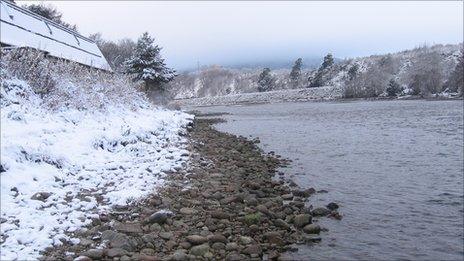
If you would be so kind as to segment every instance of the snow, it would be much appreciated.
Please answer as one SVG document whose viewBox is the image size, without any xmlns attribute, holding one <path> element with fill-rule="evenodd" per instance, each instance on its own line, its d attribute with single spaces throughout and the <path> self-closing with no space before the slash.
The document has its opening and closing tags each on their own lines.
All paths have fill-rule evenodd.
<svg viewBox="0 0 464 261">
<path fill-rule="evenodd" d="M 280 90 L 264 92 L 233 94 L 211 97 L 206 97 L 187 99 L 181 99 L 173 100 L 172 104 L 182 107 L 208 106 L 221 105 L 250 104 L 255 103 L 273 103 L 289 101 L 303 101 L 326 100 L 334 100 L 342 97 L 342 89 L 329 86 L 324 86 L 322 87 Z"/>
<path fill-rule="evenodd" d="M 114 104 L 103 111 L 80 110 L 71 108 L 52 111 L 44 107 L 41 98 L 33 92 L 26 82 L 13 79 L 2 79 L 1 98 L 1 166 L 6 171 L 0 173 L 1 183 L 1 260 L 28 259 L 36 259 L 40 256 L 39 252 L 49 246 L 59 246 L 64 239 L 77 244 L 78 240 L 70 238 L 65 232 L 72 232 L 90 223 L 95 216 L 108 210 L 112 206 L 129 204 L 155 191 L 163 182 L 166 172 L 185 166 L 188 160 L 188 152 L 186 148 L 186 138 L 179 134 L 185 131 L 185 126 L 192 120 L 192 116 L 181 112 L 171 111 L 151 106 L 143 106 L 136 110 Z M 52 193 L 43 201 L 31 199 L 38 192 Z"/>
<path fill-rule="evenodd" d="M 2 20 L 0 23 L 0 36 L 1 42 L 14 46 L 35 48 L 47 52 L 52 56 L 78 62 L 89 66 L 107 70 L 111 70 L 109 65 L 97 45 L 91 40 L 42 17 L 34 14 L 15 5 L 1 0 L 0 5 L 0 9 Z"/>
</svg>

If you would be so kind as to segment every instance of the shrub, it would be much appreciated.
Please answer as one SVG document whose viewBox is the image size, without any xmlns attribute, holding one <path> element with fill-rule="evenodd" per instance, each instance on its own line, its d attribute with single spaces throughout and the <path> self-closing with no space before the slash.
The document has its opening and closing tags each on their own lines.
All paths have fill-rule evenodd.
<svg viewBox="0 0 464 261">
<path fill-rule="evenodd" d="M 249 214 L 244 217 L 244 222 L 248 225 L 259 224 L 259 223 L 261 219 L 261 214 L 259 213 L 255 213 L 253 214 Z"/>
<path fill-rule="evenodd" d="M 4 86 L 4 80 L 10 78 L 23 80 L 31 86 L 33 92 L 40 95 L 43 104 L 51 109 L 58 110 L 64 107 L 85 110 L 105 109 L 109 106 L 114 105 L 127 105 L 134 109 L 138 107 L 148 105 L 148 101 L 142 92 L 140 92 L 140 83 L 134 83 L 129 76 L 121 74 L 114 74 L 104 71 L 94 69 L 76 63 L 50 57 L 47 57 L 41 52 L 30 49 L 17 48 L 12 50 L 2 50 L 1 60 L 2 82 L 2 89 Z"/>
</svg>

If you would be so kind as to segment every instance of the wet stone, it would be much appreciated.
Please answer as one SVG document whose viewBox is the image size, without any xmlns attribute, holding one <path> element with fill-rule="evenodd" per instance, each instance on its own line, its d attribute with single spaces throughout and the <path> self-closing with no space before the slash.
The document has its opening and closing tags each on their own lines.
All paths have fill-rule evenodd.
<svg viewBox="0 0 464 261">
<path fill-rule="evenodd" d="M 334 211 L 332 210 L 337 210 L 339 207 L 340 206 L 336 203 L 332 202 L 330 203 L 326 206 L 327 208 L 328 209 Z"/>
<path fill-rule="evenodd" d="M 295 216 L 293 222 L 295 226 L 295 227 L 300 228 L 304 227 L 305 225 L 310 224 L 312 220 L 311 215 L 307 214 L 300 214 Z"/>
<path fill-rule="evenodd" d="M 323 207 L 320 207 L 316 208 L 311 212 L 313 216 L 325 216 L 329 214 L 330 214 L 331 211 L 328 209 Z"/>
<path fill-rule="evenodd" d="M 316 224 L 309 224 L 307 225 L 303 228 L 303 231 L 308 234 L 319 234 L 321 230 L 320 226 Z"/>
</svg>

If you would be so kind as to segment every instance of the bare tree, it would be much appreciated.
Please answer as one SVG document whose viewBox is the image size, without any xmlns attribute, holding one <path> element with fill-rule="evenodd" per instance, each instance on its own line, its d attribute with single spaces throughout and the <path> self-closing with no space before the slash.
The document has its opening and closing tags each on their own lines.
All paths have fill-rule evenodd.
<svg viewBox="0 0 464 261">
<path fill-rule="evenodd" d="M 418 53 L 416 60 L 413 62 L 408 74 L 407 79 L 408 86 L 413 90 L 414 94 L 424 96 L 441 91 L 443 83 L 443 74 L 442 70 L 441 61 L 439 54 L 435 52 L 430 52 L 426 49 Z"/>
<path fill-rule="evenodd" d="M 103 39 L 101 33 L 97 33 L 89 36 L 89 37 L 96 42 L 102 53 L 107 60 L 113 70 L 119 72 L 123 72 L 125 68 L 124 67 L 124 63 L 131 58 L 135 50 L 136 44 L 133 40 L 126 38 L 120 40 L 116 42 L 111 41 Z"/>
</svg>

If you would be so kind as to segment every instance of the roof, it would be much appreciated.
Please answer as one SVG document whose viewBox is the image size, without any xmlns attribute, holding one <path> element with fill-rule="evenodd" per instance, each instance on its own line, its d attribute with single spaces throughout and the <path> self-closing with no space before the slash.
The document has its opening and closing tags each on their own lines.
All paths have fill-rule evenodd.
<svg viewBox="0 0 464 261">
<path fill-rule="evenodd" d="M 52 21 L 9 2 L 0 0 L 0 43 L 20 47 L 31 47 L 48 53 L 48 55 L 69 60 L 95 68 L 111 71 L 111 68 L 96 43 L 92 40 L 79 34 L 75 31 L 69 29 Z"/>
</svg>

